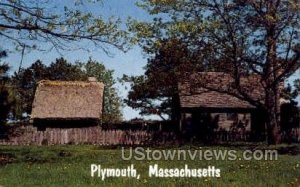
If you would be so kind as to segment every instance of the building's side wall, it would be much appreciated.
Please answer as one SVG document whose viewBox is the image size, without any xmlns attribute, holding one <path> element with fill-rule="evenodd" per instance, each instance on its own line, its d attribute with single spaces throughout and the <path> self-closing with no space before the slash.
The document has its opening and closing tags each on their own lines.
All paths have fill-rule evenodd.
<svg viewBox="0 0 300 187">
<path fill-rule="evenodd" d="M 245 131 L 250 132 L 251 130 L 251 114 L 249 113 L 210 113 L 210 122 L 214 123 L 213 125 L 215 126 L 215 130 L 236 131 Z M 197 121 L 191 119 L 197 117 L 197 113 L 192 114 L 190 113 L 185 113 L 181 116 L 183 116 L 182 126 L 183 128 L 190 124 L 186 124 L 189 123 L 194 123 L 193 126 L 201 125 L 201 122 L 198 121 L 202 119 L 195 120 Z"/>
<path fill-rule="evenodd" d="M 215 116 L 219 115 L 218 128 L 224 130 L 228 131 L 233 130 L 240 130 L 251 131 L 251 115 L 248 113 L 212 113 L 211 115 L 215 117 Z"/>
<path fill-rule="evenodd" d="M 47 128 L 77 128 L 90 127 L 100 125 L 100 119 L 60 119 L 34 119 L 33 122 L 33 126 L 37 127 L 39 131 L 40 130 L 44 130 Z"/>
</svg>

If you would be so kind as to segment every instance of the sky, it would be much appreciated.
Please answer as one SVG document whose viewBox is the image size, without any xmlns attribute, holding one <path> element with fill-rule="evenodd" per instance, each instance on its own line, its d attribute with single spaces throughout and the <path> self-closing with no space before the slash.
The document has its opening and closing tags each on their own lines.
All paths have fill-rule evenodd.
<svg viewBox="0 0 300 187">
<path fill-rule="evenodd" d="M 124 53 L 114 48 L 110 49 L 113 55 L 112 58 L 100 50 L 94 50 L 90 52 L 84 51 L 64 51 L 62 55 L 53 50 L 49 52 L 32 51 L 25 54 L 22 67 L 28 67 L 39 58 L 44 64 L 49 64 L 55 60 L 56 58 L 63 57 L 69 61 L 67 62 L 74 62 L 78 60 L 84 62 L 86 62 L 90 57 L 95 60 L 103 63 L 106 67 L 106 68 L 114 70 L 114 78 L 122 77 L 123 74 L 132 75 L 140 75 L 144 73 L 143 67 L 147 64 L 147 59 L 143 53 L 141 47 L 136 46 L 126 53 Z M 103 0 L 103 3 L 83 6 L 82 11 L 90 11 L 95 14 L 101 15 L 105 18 L 109 18 L 111 16 L 115 16 L 120 18 L 124 23 L 129 16 L 142 21 L 151 21 L 152 17 L 145 11 L 135 5 L 136 0 Z M 21 59 L 21 52 L 11 52 L 5 60 L 11 65 L 13 71 L 17 70 Z M 138 117 L 140 117 L 137 111 L 125 106 L 123 109 L 123 115 L 126 120 Z M 124 99 L 127 95 L 127 92 L 124 86 L 117 82 L 116 87 L 120 96 Z M 298 72 L 292 76 L 289 81 L 290 82 L 300 76 L 300 72 Z M 74 2 L 73 0 L 65 1 L 67 6 L 72 6 Z M 159 119 L 158 117 L 150 116 L 145 119 Z"/>
</svg>

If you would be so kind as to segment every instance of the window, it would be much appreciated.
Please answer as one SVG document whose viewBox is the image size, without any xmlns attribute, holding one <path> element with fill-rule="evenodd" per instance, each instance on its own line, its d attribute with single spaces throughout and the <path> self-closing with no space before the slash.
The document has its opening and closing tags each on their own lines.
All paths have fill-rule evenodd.
<svg viewBox="0 0 300 187">
<path fill-rule="evenodd" d="M 238 120 L 238 114 L 236 113 L 227 113 L 227 120 L 236 121 Z"/>
</svg>

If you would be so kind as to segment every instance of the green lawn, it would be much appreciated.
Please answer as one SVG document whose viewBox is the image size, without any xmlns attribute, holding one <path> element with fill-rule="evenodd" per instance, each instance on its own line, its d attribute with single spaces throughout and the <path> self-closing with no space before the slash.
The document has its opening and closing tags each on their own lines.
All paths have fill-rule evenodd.
<svg viewBox="0 0 300 187">
<path fill-rule="evenodd" d="M 121 147 L 111 148 L 88 145 L 62 145 L 60 146 L 46 146 L 42 147 L 32 146 L 0 146 L 0 186 L 79 186 L 123 186 L 127 187 L 140 186 L 256 186 L 300 186 L 300 155 L 286 154 L 280 154 L 277 161 L 218 161 L 214 160 L 208 161 L 199 160 L 175 161 L 167 161 L 163 160 L 157 161 L 139 161 L 133 160 L 124 162 L 121 158 Z M 221 178 L 148 178 L 148 165 L 155 164 L 167 168 L 182 167 L 187 164 L 192 168 L 202 168 L 211 165 L 221 169 Z M 116 167 L 121 168 L 129 165 L 134 164 L 141 176 L 140 180 L 129 178 L 108 178 L 103 181 L 99 178 L 90 176 L 90 165 L 94 163 L 100 164 L 104 167 Z M 211 146 L 201 149 L 236 149 L 240 155 L 242 150 L 248 148 L 244 146 L 222 147 Z M 192 149 L 197 148 L 196 146 L 184 146 L 179 149 Z M 296 144 L 297 150 L 300 150 L 300 146 Z"/>
</svg>

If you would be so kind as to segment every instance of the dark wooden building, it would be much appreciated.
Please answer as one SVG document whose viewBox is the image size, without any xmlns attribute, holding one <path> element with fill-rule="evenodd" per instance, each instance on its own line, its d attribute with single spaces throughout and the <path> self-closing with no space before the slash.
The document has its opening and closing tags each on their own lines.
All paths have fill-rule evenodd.
<svg viewBox="0 0 300 187">
<path fill-rule="evenodd" d="M 253 104 L 246 101 L 235 88 L 235 80 L 228 74 L 221 72 L 199 72 L 189 76 L 180 82 L 178 86 L 181 118 L 179 125 L 180 130 L 186 132 L 190 132 L 202 135 L 206 135 L 213 132 L 222 130 L 229 131 L 247 131 L 252 133 L 254 139 L 264 138 L 265 126 L 263 118 L 260 111 Z M 240 88 L 244 93 L 258 102 L 263 102 L 265 99 L 263 86 L 258 76 L 254 75 L 244 76 L 240 78 Z"/>
</svg>

